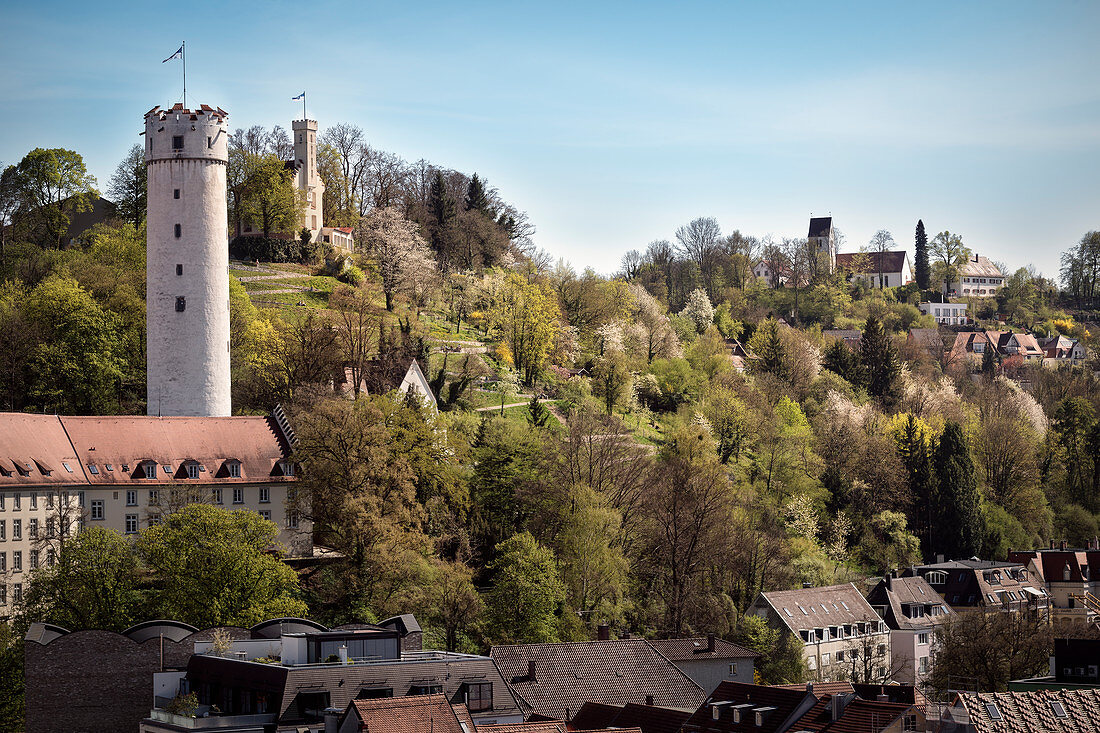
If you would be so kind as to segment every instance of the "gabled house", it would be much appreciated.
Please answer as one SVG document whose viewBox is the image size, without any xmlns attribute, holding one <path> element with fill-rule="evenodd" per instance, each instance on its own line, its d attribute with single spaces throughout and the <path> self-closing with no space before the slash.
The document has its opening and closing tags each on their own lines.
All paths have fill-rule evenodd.
<svg viewBox="0 0 1100 733">
<path fill-rule="evenodd" d="M 1069 548 L 1064 540 L 1058 547 L 1052 539 L 1048 549 L 1009 552 L 1008 561 L 1026 566 L 1030 576 L 1038 580 L 1048 593 L 1053 618 L 1075 619 L 1090 622 L 1096 620 L 1096 614 L 1089 610 L 1082 601 L 1082 596 L 1087 593 L 1100 596 L 1100 541 L 1090 540 L 1086 549 Z"/>
<path fill-rule="evenodd" d="M 827 343 L 833 341 L 840 341 L 851 350 L 858 353 L 862 339 L 862 331 L 855 329 L 830 329 L 822 332 L 822 337 Z"/>
<path fill-rule="evenodd" d="M 950 354 L 950 363 L 964 367 L 972 371 L 980 369 L 987 352 L 992 352 L 999 371 L 1014 365 L 1022 365 L 1026 363 L 1041 363 L 1045 355 L 1034 336 L 1030 334 L 1005 331 L 964 331 L 958 333 Z"/>
<path fill-rule="evenodd" d="M 887 574 L 868 595 L 868 601 L 884 620 L 890 629 L 891 643 L 891 666 L 894 672 L 894 680 L 907 685 L 921 685 L 931 672 L 935 655 L 935 628 L 953 619 L 955 614 L 944 602 L 941 597 L 922 576 L 898 577 L 894 574 Z"/>
<path fill-rule="evenodd" d="M 863 682 L 884 682 L 890 678 L 890 635 L 885 623 L 855 586 L 850 584 L 760 593 L 746 611 L 767 622 L 770 627 L 791 633 L 802 643 L 804 656 L 813 679 L 823 681 L 846 679 Z"/>
<path fill-rule="evenodd" d="M 886 251 L 888 252 L 844 253 L 836 254 L 836 267 L 848 273 L 848 282 L 860 281 L 872 288 L 898 287 L 913 281 L 912 267 L 906 251 Z"/>
<path fill-rule="evenodd" d="M 916 566 L 903 571 L 903 577 L 920 576 L 941 596 L 949 607 L 956 612 L 971 611 L 994 612 L 1025 612 L 1047 617 L 1050 607 L 1049 598 L 1040 581 L 1032 577 L 1027 568 L 1020 563 L 976 560 L 958 560 Z"/>
<path fill-rule="evenodd" d="M 754 681 L 754 663 L 759 654 L 740 646 L 718 638 L 711 634 L 706 637 L 656 640 L 649 640 L 650 645 L 688 676 L 705 692 L 711 691 L 723 680 L 750 682 Z"/>
<path fill-rule="evenodd" d="M 427 694 L 398 698 L 352 700 L 337 723 L 337 733 L 475 733 L 474 723 L 462 704 L 452 705 L 443 694 Z"/>
<path fill-rule="evenodd" d="M 950 285 L 951 294 L 958 296 L 974 296 L 985 297 L 994 296 L 1004 283 L 1004 275 L 994 263 L 985 256 L 972 254 L 968 261 L 958 268 L 958 279 Z"/>
<path fill-rule="evenodd" d="M 581 642 L 494 646 L 489 654 L 526 715 L 537 715 L 551 719 L 570 720 L 587 701 L 618 706 L 630 703 L 649 704 L 673 708 L 696 709 L 706 694 L 695 682 L 644 639 L 611 639 Z"/>
<path fill-rule="evenodd" d="M 636 729 L 643 733 L 678 733 L 693 711 L 632 703 L 622 706 L 613 706 L 594 703 L 586 703 L 569 723 L 569 730 L 586 731 L 601 729 L 617 730 Z"/>
<path fill-rule="evenodd" d="M 1087 359 L 1087 347 L 1078 339 L 1074 339 L 1056 334 L 1048 338 L 1039 340 L 1039 346 L 1043 350 L 1045 358 L 1043 363 L 1050 366 L 1069 365 L 1081 363 Z"/>
<path fill-rule="evenodd" d="M 770 288 L 776 288 L 787 283 L 790 278 L 790 274 L 789 270 L 784 263 L 779 262 L 766 259 L 760 259 L 753 267 L 753 273 L 756 278 L 762 281 Z"/>
<path fill-rule="evenodd" d="M 681 733 L 784 733 L 796 729 L 795 724 L 819 702 L 812 689 L 812 685 L 797 689 L 791 689 L 728 681 L 720 684 L 682 726 Z"/>
</svg>

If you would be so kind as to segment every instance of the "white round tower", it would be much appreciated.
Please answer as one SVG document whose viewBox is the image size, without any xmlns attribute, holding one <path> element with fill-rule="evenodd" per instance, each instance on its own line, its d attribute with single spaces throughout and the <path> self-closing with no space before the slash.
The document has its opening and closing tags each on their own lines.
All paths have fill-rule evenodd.
<svg viewBox="0 0 1100 733">
<path fill-rule="evenodd" d="M 231 414 L 230 341 L 226 175 L 228 156 L 227 112 L 204 105 L 192 112 L 178 103 L 169 111 L 155 107 L 145 115 L 145 157 L 147 168 L 147 411 L 149 415 L 179 416 L 226 416 Z"/>
</svg>

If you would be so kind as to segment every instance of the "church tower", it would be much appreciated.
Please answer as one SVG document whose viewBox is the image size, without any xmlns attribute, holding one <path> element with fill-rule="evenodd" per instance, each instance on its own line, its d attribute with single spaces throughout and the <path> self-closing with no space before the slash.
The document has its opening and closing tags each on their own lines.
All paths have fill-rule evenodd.
<svg viewBox="0 0 1100 733">
<path fill-rule="evenodd" d="M 226 416 L 231 414 L 230 375 L 230 346 L 226 173 L 228 158 L 227 112 L 204 105 L 193 112 L 178 104 L 165 111 L 156 106 L 145 115 L 145 158 L 147 169 L 147 409 L 148 415 L 181 416 Z"/>
<path fill-rule="evenodd" d="M 297 171 L 296 184 L 305 197 L 306 204 L 302 226 L 311 230 L 311 241 L 316 241 L 323 224 L 323 199 L 324 185 L 319 174 L 317 166 L 316 142 L 318 123 L 314 120 L 303 119 L 291 121 L 294 138 L 295 164 Z"/>
</svg>

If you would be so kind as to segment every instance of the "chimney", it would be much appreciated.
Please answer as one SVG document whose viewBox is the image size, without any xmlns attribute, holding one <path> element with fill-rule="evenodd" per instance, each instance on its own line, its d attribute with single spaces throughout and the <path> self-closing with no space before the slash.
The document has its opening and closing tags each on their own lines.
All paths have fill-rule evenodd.
<svg viewBox="0 0 1100 733">
<path fill-rule="evenodd" d="M 645 697 L 645 705 L 650 706 L 654 706 L 654 698 L 652 694 L 647 694 Z"/>
<path fill-rule="evenodd" d="M 814 687 L 813 688 L 813 683 L 814 682 L 810 681 L 806 683 L 806 692 L 809 693 L 813 693 Z"/>
<path fill-rule="evenodd" d="M 531 682 L 537 682 L 536 671 L 536 664 L 535 660 L 528 660 L 527 680 Z"/>
<path fill-rule="evenodd" d="M 1049 543 L 1049 549 L 1052 549 L 1051 550 L 1055 549 L 1055 540 L 1052 538 L 1050 538 Z"/>
<path fill-rule="evenodd" d="M 602 623 L 597 626 L 597 639 L 600 641 L 610 641 L 610 628 L 609 624 Z"/>
<path fill-rule="evenodd" d="M 346 645 L 342 644 L 339 648 L 338 651 L 340 663 L 342 665 L 348 665 L 348 650 Z"/>
<path fill-rule="evenodd" d="M 1063 539 L 1060 543 L 1060 549 L 1064 551 L 1068 549 L 1068 544 L 1067 540 Z"/>
<path fill-rule="evenodd" d="M 936 562 L 938 563 L 942 563 L 946 560 L 943 554 L 937 554 L 936 557 Z"/>
<path fill-rule="evenodd" d="M 708 653 L 713 653 L 715 650 L 715 645 L 716 637 L 713 632 L 707 634 L 707 646 L 706 648 Z"/>
<path fill-rule="evenodd" d="M 892 590 L 892 580 L 894 576 L 893 572 L 885 574 L 884 580 L 885 586 L 887 590 Z"/>
</svg>

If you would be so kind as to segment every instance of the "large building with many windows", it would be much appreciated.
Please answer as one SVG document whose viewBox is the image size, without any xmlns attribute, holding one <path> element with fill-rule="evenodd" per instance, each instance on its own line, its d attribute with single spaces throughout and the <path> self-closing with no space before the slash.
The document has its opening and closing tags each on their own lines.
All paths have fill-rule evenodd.
<svg viewBox="0 0 1100 733">
<path fill-rule="evenodd" d="M 289 430 L 281 414 L 264 417 L 225 417 L 67 416 L 0 413 L 0 618 L 8 615 L 20 599 L 31 570 L 54 563 L 59 541 L 86 526 L 104 526 L 131 536 L 187 503 L 204 502 L 230 509 L 253 510 L 281 527 L 280 542 L 295 556 L 312 554 L 310 525 L 285 506 L 296 481 Z"/>
</svg>

